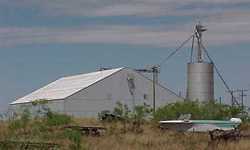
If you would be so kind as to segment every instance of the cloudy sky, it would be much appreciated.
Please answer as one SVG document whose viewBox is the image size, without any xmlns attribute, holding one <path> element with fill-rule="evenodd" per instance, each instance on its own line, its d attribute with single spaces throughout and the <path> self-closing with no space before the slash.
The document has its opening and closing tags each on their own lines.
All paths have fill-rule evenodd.
<svg viewBox="0 0 250 150">
<path fill-rule="evenodd" d="M 158 63 L 192 34 L 194 26 L 200 20 L 208 29 L 204 36 L 204 43 L 225 78 L 232 88 L 250 88 L 250 73 L 249 69 L 250 63 L 250 0 L 187 0 L 183 1 L 179 0 L 0 0 L 0 67 L 1 71 L 0 80 L 0 111 L 4 111 L 8 108 L 8 103 L 62 76 L 93 71 L 100 67 L 115 67 L 126 66 L 132 68 L 142 68 Z M 189 43 L 174 57 L 162 66 L 160 78 L 163 83 L 171 89 L 177 92 L 181 91 L 185 96 L 186 79 L 186 64 L 189 60 L 191 43 Z M 225 89 L 220 81 L 216 78 L 216 97 L 222 96 L 226 102 L 228 97 L 225 93 Z"/>
</svg>

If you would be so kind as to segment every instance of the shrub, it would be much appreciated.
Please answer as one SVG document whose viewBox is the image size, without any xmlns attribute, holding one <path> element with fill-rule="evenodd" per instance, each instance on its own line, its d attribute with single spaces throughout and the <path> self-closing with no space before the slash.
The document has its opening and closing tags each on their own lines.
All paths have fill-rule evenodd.
<svg viewBox="0 0 250 150">
<path fill-rule="evenodd" d="M 233 117 L 240 117 L 238 116 L 242 111 L 243 110 L 239 107 L 226 105 L 217 103 L 212 101 L 208 102 L 205 102 L 201 103 L 197 101 L 184 101 L 182 102 L 178 102 L 166 105 L 157 109 L 154 115 L 154 120 L 158 121 L 161 120 L 167 120 L 176 119 L 182 114 L 190 114 L 192 115 L 192 119 L 229 119 Z"/>
<path fill-rule="evenodd" d="M 116 106 L 113 111 L 113 114 L 122 118 L 125 119 L 129 118 L 129 113 L 131 112 L 126 104 L 123 104 L 119 102 L 118 103 L 117 101 Z"/>
<path fill-rule="evenodd" d="M 22 113 L 20 117 L 14 118 L 14 119 L 10 121 L 9 126 L 9 128 L 13 130 L 22 129 L 26 129 L 27 126 L 30 121 L 31 117 L 31 115 L 28 109 L 25 109 Z"/>
<path fill-rule="evenodd" d="M 135 106 L 134 111 L 132 114 L 135 119 L 143 121 L 144 120 L 150 116 L 152 112 L 152 108 L 148 105 L 144 104 L 145 105 L 139 105 Z"/>
<path fill-rule="evenodd" d="M 182 101 L 184 102 L 179 102 L 168 104 L 162 107 L 158 108 L 154 114 L 154 120 L 163 120 L 172 119 L 176 119 L 182 114 L 191 114 L 194 119 L 198 119 L 201 113 L 200 107 L 198 102 L 196 101 Z"/>
<path fill-rule="evenodd" d="M 145 120 L 146 119 L 151 115 L 152 109 L 147 105 L 146 104 L 142 105 L 138 105 L 133 108 L 133 111 L 129 110 L 128 106 L 125 104 L 123 104 L 121 103 L 119 101 L 114 109 L 112 114 L 119 117 L 120 118 L 115 120 L 122 121 L 123 125 L 123 130 L 121 131 L 125 132 L 129 129 L 130 131 L 137 132 L 141 132 L 142 130 L 141 125 Z"/>
<path fill-rule="evenodd" d="M 152 110 L 149 105 L 143 104 L 145 105 L 141 105 L 135 106 L 134 110 L 131 114 L 130 116 L 133 124 L 132 129 L 133 131 L 138 133 L 139 131 L 139 133 L 143 131 L 143 128 L 142 130 L 141 126 L 145 120 L 146 119 L 151 115 L 152 111 Z"/>
<path fill-rule="evenodd" d="M 70 116 L 63 114 L 55 113 L 51 111 L 48 111 L 46 115 L 46 120 L 48 125 L 53 126 L 66 125 L 72 122 L 72 118 Z"/>
<path fill-rule="evenodd" d="M 204 102 L 200 107 L 202 113 L 200 117 L 198 118 L 203 119 L 229 119 L 233 117 L 240 117 L 238 116 L 242 111 L 242 109 L 240 107 L 236 106 L 231 106 L 223 104 L 219 104 L 214 102 Z"/>
<path fill-rule="evenodd" d="M 14 131 L 18 129 L 21 129 L 23 127 L 21 121 L 19 120 L 13 120 L 11 121 L 10 121 L 9 125 L 9 129 L 12 131 Z"/>
<path fill-rule="evenodd" d="M 70 149 L 74 150 L 78 150 L 81 149 L 81 133 L 78 131 L 70 129 L 66 129 L 64 132 L 64 136 L 74 143 L 75 144 L 70 145 Z"/>
</svg>

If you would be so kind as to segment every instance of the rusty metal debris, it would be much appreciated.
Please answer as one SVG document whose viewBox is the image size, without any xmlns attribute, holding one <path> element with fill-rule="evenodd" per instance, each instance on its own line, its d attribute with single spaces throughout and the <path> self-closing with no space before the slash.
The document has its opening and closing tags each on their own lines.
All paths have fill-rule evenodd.
<svg viewBox="0 0 250 150">
<path fill-rule="evenodd" d="M 7 141 L 0 141 L 0 149 L 11 149 L 28 150 L 58 150 L 60 149 L 60 145 L 53 143 L 34 142 L 26 141 L 11 141 L 5 140 Z"/>
<path fill-rule="evenodd" d="M 212 131 L 209 131 L 209 134 L 212 141 L 217 140 L 222 140 L 226 141 L 231 140 L 239 140 L 241 136 L 240 130 L 237 128 L 236 128 L 232 130 L 226 130 L 226 131 L 224 130 L 216 129 Z"/>
<path fill-rule="evenodd" d="M 95 126 L 65 126 L 64 129 L 68 129 L 80 131 L 82 135 L 93 136 L 101 136 L 103 132 L 104 133 L 106 130 L 106 128 L 105 127 Z"/>
</svg>

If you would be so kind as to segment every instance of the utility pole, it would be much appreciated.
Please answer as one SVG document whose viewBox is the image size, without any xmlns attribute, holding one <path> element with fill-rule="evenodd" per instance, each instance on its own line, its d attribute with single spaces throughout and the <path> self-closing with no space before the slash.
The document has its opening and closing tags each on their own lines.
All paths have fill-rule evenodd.
<svg viewBox="0 0 250 150">
<path fill-rule="evenodd" d="M 236 92 L 232 90 L 231 92 L 230 90 L 231 96 L 231 102 L 233 107 L 235 105 L 235 101 L 237 101 L 235 97 L 234 96 L 234 92 Z"/>
<path fill-rule="evenodd" d="M 249 91 L 245 89 L 241 89 L 240 92 L 241 101 L 242 111 L 244 108 L 244 97 L 248 96 L 243 92 L 245 92 Z"/>
<path fill-rule="evenodd" d="M 158 76 L 159 70 L 157 66 L 153 66 L 152 68 L 153 76 L 153 110 L 155 114 L 156 108 L 156 85 L 158 82 Z"/>
<path fill-rule="evenodd" d="M 221 106 L 222 102 L 222 97 L 220 95 L 219 99 L 219 103 Z"/>
<path fill-rule="evenodd" d="M 240 102 L 241 104 L 240 105 L 243 111 L 244 107 L 244 97 L 248 96 L 244 93 L 250 90 L 244 89 L 236 89 L 238 90 L 234 90 L 228 91 L 231 93 L 232 97 L 232 99 L 231 99 L 232 101 L 232 105 L 236 104 L 233 102 L 237 101 L 238 102 L 234 96 L 233 97 L 234 93 L 239 93 L 240 98 Z"/>
<path fill-rule="evenodd" d="M 231 99 L 231 106 L 239 105 L 238 106 L 240 105 L 235 96 L 234 95 L 235 92 L 236 94 L 237 90 L 229 90 L 226 92 L 230 93 Z"/>
<path fill-rule="evenodd" d="M 158 74 L 160 73 L 160 69 L 159 65 L 155 65 L 153 66 L 149 69 L 135 69 L 135 71 L 140 72 L 148 73 L 152 73 L 153 75 L 153 111 L 155 114 L 156 108 L 156 85 L 158 82 Z"/>
</svg>

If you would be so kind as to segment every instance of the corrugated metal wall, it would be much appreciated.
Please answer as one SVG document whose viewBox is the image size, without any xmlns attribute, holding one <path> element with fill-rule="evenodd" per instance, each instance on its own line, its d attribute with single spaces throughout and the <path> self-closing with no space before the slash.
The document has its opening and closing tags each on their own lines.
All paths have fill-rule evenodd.
<svg viewBox="0 0 250 150">
<path fill-rule="evenodd" d="M 20 104 L 10 105 L 10 110 L 12 113 L 16 113 L 20 114 L 21 113 L 26 109 L 28 109 L 29 110 L 31 114 L 35 114 L 40 110 L 38 109 L 43 109 L 40 107 L 46 107 L 50 109 L 52 111 L 60 113 L 64 113 L 64 100 L 54 100 L 52 101 L 48 101 L 48 103 L 47 104 L 37 105 L 35 106 L 31 104 L 33 103 L 28 103 Z"/>
<path fill-rule="evenodd" d="M 62 100 L 54 100 L 48 102 L 48 107 L 53 111 L 69 114 L 70 115 L 88 117 L 97 117 L 98 113 L 104 110 L 113 110 L 117 102 L 122 102 L 120 103 L 125 104 L 132 110 L 135 105 L 142 105 L 145 103 L 152 106 L 153 104 L 153 91 L 152 86 L 153 82 L 140 74 L 130 69 L 125 68 L 121 70 L 87 88 L 80 91 Z M 183 99 L 179 97 L 172 92 L 162 86 L 156 85 L 156 107 Z M 22 104 L 12 105 L 11 106 L 17 113 L 19 110 L 23 110 L 23 108 L 31 108 L 31 102 L 26 104 Z M 38 108 L 36 107 L 32 107 L 31 111 L 36 112 Z"/>
<path fill-rule="evenodd" d="M 65 102 L 65 112 L 77 116 L 85 116 L 94 117 L 100 112 L 104 110 L 113 110 L 113 109 L 118 101 L 129 106 L 130 109 L 132 109 L 134 105 L 141 105 L 145 103 L 152 106 L 152 81 L 147 79 L 146 78 L 131 70 L 127 69 L 123 69 L 122 71 L 118 72 L 107 78 L 82 91 L 67 98 Z M 156 98 L 156 107 L 161 105 L 179 100 L 184 100 L 173 93 L 167 90 L 160 86 L 156 86 L 157 97 Z M 129 86 L 129 82 L 128 79 L 132 78 L 134 83 L 135 88 L 131 90 L 135 90 L 131 93 Z"/>
</svg>

